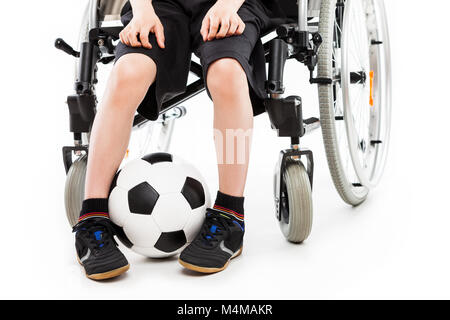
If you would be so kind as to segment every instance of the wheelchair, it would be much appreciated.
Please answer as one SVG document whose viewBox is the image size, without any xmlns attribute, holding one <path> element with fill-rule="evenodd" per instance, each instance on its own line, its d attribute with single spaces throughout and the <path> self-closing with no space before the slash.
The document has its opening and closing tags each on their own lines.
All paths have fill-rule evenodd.
<svg viewBox="0 0 450 320">
<path fill-rule="evenodd" d="M 383 174 L 389 146 L 391 122 L 391 67 L 389 33 L 383 0 L 306 0 L 290 1 L 280 1 L 292 22 L 278 26 L 263 38 L 268 70 L 266 109 L 272 126 L 280 137 L 288 137 L 291 141 L 290 147 L 280 153 L 274 176 L 274 193 L 276 218 L 286 239 L 294 243 L 303 243 L 311 233 L 313 216 L 312 191 L 314 168 L 313 151 L 301 147 L 300 138 L 321 127 L 329 169 L 336 189 L 343 200 L 350 205 L 357 206 L 366 200 L 370 191 L 377 186 Z M 63 148 L 63 159 L 67 176 L 65 188 L 65 203 L 67 218 L 72 226 L 76 223 L 83 198 L 88 152 L 90 131 L 95 116 L 97 103 L 96 88 L 98 82 L 97 73 L 102 66 L 113 63 L 115 49 L 121 29 L 120 12 L 126 0 L 89 0 L 81 26 L 78 49 L 73 48 L 61 39 L 56 40 L 55 46 L 70 55 L 76 57 L 75 93 L 67 98 L 70 118 L 70 130 L 73 134 L 75 144 Z M 158 120 L 152 122 L 137 114 L 134 119 L 132 138 L 137 141 L 136 156 L 147 154 L 151 150 L 165 152 L 169 148 L 175 121 L 186 114 L 186 110 L 181 104 L 205 90 L 201 66 L 193 60 L 190 69 L 194 78 L 184 93 L 164 103 Z M 285 64 L 288 59 L 294 59 L 308 67 L 310 78 L 310 84 L 318 86 L 320 118 L 303 119 L 301 96 L 284 97 L 285 85 L 283 80 Z"/>
</svg>

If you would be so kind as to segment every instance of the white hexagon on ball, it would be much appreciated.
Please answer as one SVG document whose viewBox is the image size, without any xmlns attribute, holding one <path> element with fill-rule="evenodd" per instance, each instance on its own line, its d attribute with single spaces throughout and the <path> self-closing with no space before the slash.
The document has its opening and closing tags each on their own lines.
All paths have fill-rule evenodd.
<svg viewBox="0 0 450 320">
<path fill-rule="evenodd" d="M 189 220 L 192 211 L 189 204 L 179 191 L 176 193 L 162 194 L 159 198 L 154 209 L 152 216 L 162 232 L 171 232 L 175 231 L 182 230 Z M 176 219 L 174 219 L 174 214 L 176 211 Z"/>
</svg>

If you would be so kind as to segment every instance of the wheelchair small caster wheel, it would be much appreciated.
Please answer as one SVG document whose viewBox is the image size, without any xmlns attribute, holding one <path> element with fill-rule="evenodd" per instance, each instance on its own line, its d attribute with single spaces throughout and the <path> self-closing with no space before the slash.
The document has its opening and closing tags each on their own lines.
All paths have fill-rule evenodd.
<svg viewBox="0 0 450 320">
<path fill-rule="evenodd" d="M 282 179 L 280 196 L 278 200 L 279 202 L 279 222 L 281 230 L 283 234 L 289 242 L 296 243 L 301 243 L 305 241 L 311 233 L 313 216 L 312 194 L 312 190 L 309 176 L 302 162 L 300 161 L 289 161 L 286 165 L 285 169 L 280 178 Z"/>
<path fill-rule="evenodd" d="M 78 222 L 79 214 L 81 209 L 81 205 L 84 197 L 84 187 L 86 175 L 87 165 L 87 155 L 83 155 L 74 161 L 68 172 L 65 185 L 65 192 L 64 196 L 65 200 L 65 206 L 67 218 L 69 222 L 72 227 Z"/>
</svg>

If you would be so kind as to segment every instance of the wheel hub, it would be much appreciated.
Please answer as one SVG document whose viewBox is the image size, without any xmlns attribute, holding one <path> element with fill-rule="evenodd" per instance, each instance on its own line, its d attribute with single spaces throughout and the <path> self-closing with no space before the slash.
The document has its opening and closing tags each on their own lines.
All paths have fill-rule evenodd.
<svg viewBox="0 0 450 320">
<path fill-rule="evenodd" d="M 356 84 L 360 83 L 361 84 L 365 84 L 367 79 L 367 75 L 365 71 L 361 71 L 357 72 L 351 72 L 350 75 L 350 83 L 352 84 Z"/>
</svg>

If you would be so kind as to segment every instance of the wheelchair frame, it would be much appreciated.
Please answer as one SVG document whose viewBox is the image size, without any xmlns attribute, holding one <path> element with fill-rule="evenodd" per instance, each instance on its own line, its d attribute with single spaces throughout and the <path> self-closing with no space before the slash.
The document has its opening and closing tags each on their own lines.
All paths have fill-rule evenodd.
<svg viewBox="0 0 450 320">
<path fill-rule="evenodd" d="M 108 64 L 114 60 L 114 41 L 118 40 L 122 26 L 108 26 L 106 22 L 110 13 L 122 6 L 127 1 L 90 0 L 87 9 L 89 19 L 87 24 L 89 31 L 87 39 L 80 39 L 80 50 L 76 51 L 62 39 L 56 39 L 55 47 L 79 59 L 77 63 L 77 75 L 75 83 L 75 94 L 68 97 L 67 101 L 70 115 L 70 130 L 74 136 L 74 146 L 67 146 L 63 148 L 63 157 L 66 174 L 72 165 L 72 152 L 88 151 L 82 140 L 82 133 L 89 133 L 95 116 L 97 101 L 94 90 L 94 85 L 98 82 L 96 75 L 98 63 Z M 285 115 L 278 112 L 284 101 L 279 98 L 284 93 L 283 78 L 283 71 L 286 60 L 295 57 L 305 63 L 311 71 L 311 83 L 328 82 L 328 80 L 312 78 L 312 73 L 317 62 L 314 57 L 321 42 L 320 35 L 315 32 L 312 47 L 309 38 L 311 33 L 308 29 L 308 13 L 317 14 L 317 10 L 320 6 L 320 0 L 310 0 L 310 10 L 308 10 L 308 0 L 300 0 L 298 8 L 298 24 L 284 25 L 277 29 L 278 38 L 272 40 L 264 44 L 266 59 L 269 63 L 269 79 L 267 83 L 267 91 L 271 98 L 267 104 L 273 127 L 281 131 L 280 136 L 285 137 L 292 137 L 293 141 L 292 145 L 299 145 L 298 138 L 318 127 L 319 119 L 310 119 L 304 123 L 308 128 L 297 125 L 303 123 L 301 116 L 301 105 L 294 106 L 297 102 L 290 101 L 291 116 L 287 120 Z M 160 115 L 164 115 L 170 110 L 204 91 L 205 87 L 201 65 L 191 60 L 190 72 L 199 78 L 187 86 L 185 92 L 163 103 Z M 137 113 L 134 118 L 133 127 L 138 127 L 150 121 Z M 283 127 L 290 122 L 289 128 Z M 103 16 L 99 17 L 99 12 L 103 12 Z M 277 42 L 271 46 L 271 41 Z"/>
<path fill-rule="evenodd" d="M 297 22 L 281 25 L 263 36 L 276 32 L 276 36 L 263 44 L 269 72 L 266 84 L 267 97 L 265 106 L 273 129 L 277 130 L 278 137 L 287 137 L 291 139 L 291 148 L 281 151 L 275 174 L 275 202 L 277 219 L 283 224 L 283 211 L 289 211 L 287 200 L 285 178 L 286 171 L 293 161 L 301 164 L 309 181 L 309 187 L 296 203 L 311 216 L 311 191 L 313 183 L 314 165 L 313 151 L 300 147 L 300 139 L 305 135 L 321 127 L 321 121 L 317 118 L 303 119 L 301 98 L 297 96 L 283 97 L 285 90 L 283 78 L 285 64 L 288 59 L 295 59 L 305 65 L 310 73 L 310 84 L 318 84 L 320 93 L 326 93 L 338 82 L 353 84 L 365 83 L 367 79 L 367 71 L 353 70 L 344 74 L 335 75 L 320 70 L 320 63 L 315 77 L 315 73 L 319 60 L 319 50 L 324 40 L 319 32 L 321 18 L 317 23 L 321 9 L 323 0 L 298 0 Z M 89 0 L 80 37 L 79 51 L 75 50 L 62 39 L 56 39 L 55 47 L 77 58 L 76 68 L 75 93 L 67 98 L 70 117 L 70 129 L 74 137 L 74 146 L 63 147 L 63 157 L 66 174 L 73 165 L 73 154 L 77 155 L 79 159 L 88 154 L 89 133 L 95 117 L 97 100 L 95 93 L 97 78 L 98 63 L 109 64 L 114 60 L 115 45 L 123 26 L 111 24 L 111 21 L 117 21 L 119 12 L 127 0 Z M 172 120 L 184 116 L 185 110 L 179 105 L 205 90 L 202 68 L 197 62 L 191 61 L 190 72 L 199 79 L 187 85 L 185 92 L 164 103 L 160 115 L 160 122 L 172 124 L 165 132 L 169 139 L 173 128 Z M 338 187 L 343 182 L 340 171 L 333 162 L 340 161 L 339 154 L 334 151 L 329 155 L 327 149 L 327 155 L 334 182 L 342 198 L 351 205 L 358 205 L 364 201 L 369 189 L 373 185 L 357 183 L 349 184 L 354 188 L 361 189 L 361 197 L 353 197 Z M 386 41 L 384 53 L 388 57 L 390 49 L 387 28 L 371 35 L 371 47 L 378 48 L 384 43 L 376 38 L 381 36 Z M 339 18 L 344 21 L 344 8 L 348 0 L 329 0 L 336 6 L 330 14 L 343 15 Z M 303 226 L 303 235 L 284 234 L 290 242 L 302 242 L 309 234 L 311 226 Z M 329 122 L 345 120 L 343 116 L 334 113 L 332 119 L 325 122 L 326 130 L 335 130 L 334 125 Z M 139 114 L 134 117 L 133 128 L 137 128 L 150 121 Z M 386 77 L 387 85 L 386 111 L 390 113 L 390 74 Z M 383 144 L 388 145 L 388 136 L 385 141 L 375 139 L 369 140 L 377 155 L 379 151 L 377 146 Z M 387 61 L 386 70 L 376 71 L 390 73 L 390 61 Z M 380 1 L 382 11 L 384 11 L 382 0 L 366 0 L 367 2 Z M 321 117 L 328 118 L 328 114 L 321 109 Z M 303 166 L 302 158 L 306 158 L 306 170 Z M 380 55 L 383 50 L 373 49 Z M 391 127 L 389 118 L 387 126 Z M 349 109 L 345 105 L 347 114 Z"/>
</svg>

